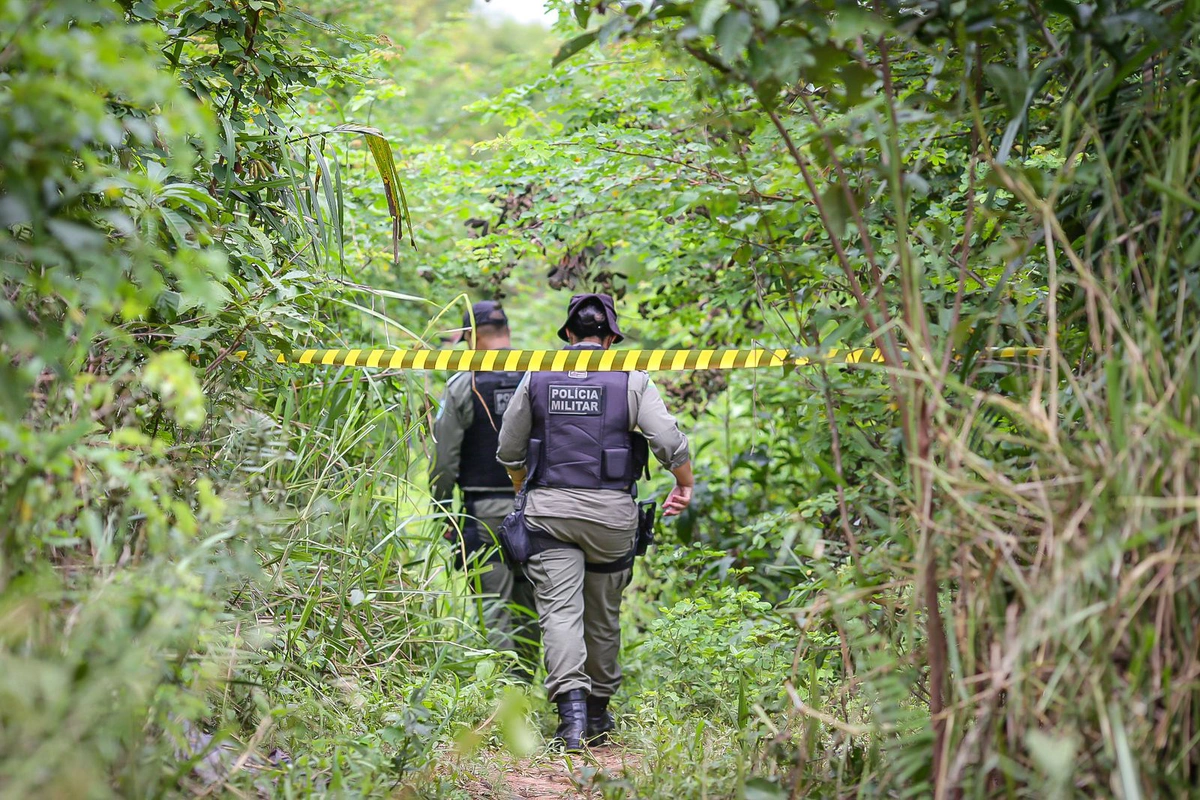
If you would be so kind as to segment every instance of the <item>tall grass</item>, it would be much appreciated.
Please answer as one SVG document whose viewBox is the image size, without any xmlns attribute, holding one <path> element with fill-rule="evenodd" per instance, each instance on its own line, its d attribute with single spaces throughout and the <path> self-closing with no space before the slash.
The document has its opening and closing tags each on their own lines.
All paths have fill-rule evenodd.
<svg viewBox="0 0 1200 800">
<path fill-rule="evenodd" d="M 807 627 L 828 619 L 844 638 L 844 679 L 820 711 L 797 699 L 792 713 L 808 720 L 798 757 L 813 770 L 792 791 L 839 789 L 872 795 L 893 791 L 949 797 L 1186 796 L 1193 792 L 1200 770 L 1200 631 L 1193 611 L 1200 597 L 1200 333 L 1200 272 L 1196 267 L 1199 194 L 1195 21 L 1176 17 L 1178 36 L 1147 43 L 1138 83 L 1111 81 L 1110 65 L 1090 51 L 1074 67 L 1053 128 L 1062 167 L 1048 174 L 1005 158 L 977 105 L 972 116 L 979 162 L 1020 205 L 1029 252 L 1045 281 L 1046 329 L 1024 331 L 1045 355 L 1005 369 L 1004 381 L 987 380 L 979 365 L 964 369 L 922 335 L 908 312 L 897 322 L 912 358 L 891 374 L 913 412 L 909 485 L 902 496 L 904 515 L 892 517 L 881 541 L 901 545 L 895 558 L 873 553 L 858 563 L 853 582 L 826 566 L 801 613 Z M 901 189 L 888 200 L 897 208 L 909 202 Z M 802 643 L 798 664 L 813 656 Z"/>
<path fill-rule="evenodd" d="M 1196 52 L 1187 46 L 1148 63 L 1145 84 L 1116 96 L 1118 105 L 1093 101 L 1091 85 L 1065 106 L 1059 150 L 1070 157 L 1047 189 L 1040 193 L 1024 174 L 992 164 L 1045 233 L 1049 285 L 1047 355 L 1028 376 L 1021 400 L 958 388 L 948 399 L 959 408 L 995 407 L 1015 422 L 1012 436 L 988 435 L 990 447 L 964 447 L 974 414 L 947 413 L 937 430 L 945 465 L 937 479 L 946 508 L 934 532 L 946 543 L 947 635 L 959 665 L 952 673 L 947 717 L 960 734 L 948 740 L 942 786 L 984 787 L 993 776 L 1063 796 L 1075 792 L 1133 797 L 1185 795 L 1198 779 L 1200 635 L 1192 609 L 1200 597 L 1200 540 L 1196 523 L 1200 508 L 1200 336 L 1193 328 L 1200 315 L 1200 274 L 1196 267 L 1198 132 L 1194 120 Z M 996 457 L 1015 442 L 1026 452 L 1018 458 Z M 987 778 L 978 767 L 996 764 Z M 1193 24 L 1183 39 L 1194 43 Z"/>
<path fill-rule="evenodd" d="M 705 72 L 695 85 L 716 95 L 713 105 L 756 116 L 763 129 L 739 138 L 748 180 L 785 158 L 793 168 L 823 273 L 803 289 L 827 294 L 818 301 L 767 295 L 800 321 L 835 318 L 841 330 L 861 326 L 886 356 L 885 397 L 900 434 L 903 470 L 880 469 L 849 506 L 837 405 L 855 400 L 843 382 L 819 379 L 831 435 L 827 461 L 837 486 L 838 520 L 797 547 L 813 571 L 791 597 L 799 640 L 780 739 L 790 742 L 774 766 L 776 793 L 881 796 L 1183 796 L 1193 791 L 1200 765 L 1200 633 L 1196 625 L 1200 499 L 1200 377 L 1199 160 L 1195 110 L 1200 93 L 1195 2 L 1124 3 L 908 2 L 745 5 L 655 3 L 640 15 L 605 16 L 600 3 L 575 3 L 580 18 L 599 26 L 563 46 L 563 59 L 598 39 L 651 38 Z M 1000 342 L 1040 346 L 1040 357 L 1003 365 L 982 359 L 983 347 Z M 830 657 L 838 669 L 827 685 L 805 669 Z M 820 337 L 799 324 L 795 347 L 816 348 Z M 932 162 L 938 147 L 951 151 L 952 179 Z M 774 209 L 781 228 L 796 225 L 787 203 Z M 783 282 L 789 275 L 764 258 L 759 268 Z M 767 232 L 770 248 L 794 245 Z"/>
<path fill-rule="evenodd" d="M 0 453 L 0 671 L 0 797 L 150 796 L 191 790 L 204 794 L 353 788 L 366 794 L 425 779 L 433 748 L 460 709 L 468 719 L 487 701 L 458 681 L 488 657 L 425 514 L 420 438 L 426 422 L 429 389 L 420 382 L 346 372 L 317 376 L 254 366 L 263 354 L 321 333 L 334 305 L 354 311 L 339 333 L 360 340 L 380 322 L 417 338 L 403 324 L 342 297 L 346 267 L 347 182 L 329 143 L 348 131 L 362 138 L 376 172 L 362 180 L 387 199 L 382 238 L 397 256 L 408 211 L 389 143 L 373 129 L 350 125 L 306 136 L 289 129 L 268 105 L 284 106 L 319 67 L 272 4 L 225 5 L 219 14 L 105 2 L 6 5 L 12 31 L 0 62 L 4 98 L 22 124 L 4 127 L 0 147 L 29 161 L 23 169 L 0 168 L 5 210 L 0 236 Z M 89 99 L 67 113 L 57 91 Z M 242 94 L 260 90 L 252 110 L 239 114 Z M 241 80 L 205 83 L 221 70 Z M 252 354 L 245 364 L 229 357 L 243 348 Z M 385 291 L 406 304 L 420 299 Z"/>
</svg>

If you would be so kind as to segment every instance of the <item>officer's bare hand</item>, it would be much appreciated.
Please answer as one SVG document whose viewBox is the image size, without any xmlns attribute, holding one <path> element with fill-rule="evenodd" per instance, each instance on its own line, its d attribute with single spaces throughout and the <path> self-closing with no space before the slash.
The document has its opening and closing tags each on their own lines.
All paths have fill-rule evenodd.
<svg viewBox="0 0 1200 800">
<path fill-rule="evenodd" d="M 527 472 L 526 468 L 520 468 L 516 469 L 505 467 L 511 481 L 515 492 L 520 492 L 527 476 Z"/>
<path fill-rule="evenodd" d="M 692 498 L 693 488 L 690 486 L 682 486 L 677 484 L 670 492 L 663 506 L 663 513 L 664 517 L 668 517 L 676 515 L 685 510 L 690 504 Z"/>
<path fill-rule="evenodd" d="M 693 490 L 694 478 L 690 462 L 685 463 L 671 470 L 675 477 L 676 484 L 669 494 L 663 505 L 663 517 L 678 515 L 690 505 Z"/>
</svg>

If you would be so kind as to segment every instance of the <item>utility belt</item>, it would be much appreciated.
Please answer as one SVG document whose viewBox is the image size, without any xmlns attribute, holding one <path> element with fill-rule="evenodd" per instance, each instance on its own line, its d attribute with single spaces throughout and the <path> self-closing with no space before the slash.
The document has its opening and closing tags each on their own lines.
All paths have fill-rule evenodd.
<svg viewBox="0 0 1200 800">
<path fill-rule="evenodd" d="M 525 564 L 532 556 L 551 549 L 583 549 L 577 544 L 560 540 L 545 532 L 529 526 L 524 511 L 526 497 L 523 491 L 514 502 L 514 511 L 507 516 L 498 534 L 505 558 L 510 563 Z M 657 503 L 653 501 L 638 502 L 638 522 L 633 547 L 626 555 L 614 561 L 606 563 L 585 562 L 585 570 L 592 573 L 609 574 L 620 572 L 632 567 L 636 558 L 645 554 L 649 546 L 654 543 L 654 530 L 657 514 Z"/>
</svg>

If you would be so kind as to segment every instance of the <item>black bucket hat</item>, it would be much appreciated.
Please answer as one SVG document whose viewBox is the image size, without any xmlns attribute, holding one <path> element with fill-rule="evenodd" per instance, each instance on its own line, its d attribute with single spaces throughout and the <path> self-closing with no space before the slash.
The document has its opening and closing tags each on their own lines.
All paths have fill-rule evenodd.
<svg viewBox="0 0 1200 800">
<path fill-rule="evenodd" d="M 492 300 L 485 300 L 474 303 L 470 311 L 464 312 L 462 330 L 452 337 L 450 341 L 457 342 L 462 341 L 472 329 L 472 315 L 474 319 L 474 324 L 476 328 L 486 325 L 507 326 L 508 320 L 500 303 Z"/>
<path fill-rule="evenodd" d="M 624 337 L 618 326 L 618 321 L 613 300 L 610 295 L 601 293 L 576 294 L 572 297 L 568 306 L 567 315 L 567 321 L 588 301 L 597 301 L 603 308 L 605 312 L 609 329 L 615 337 L 615 343 L 623 342 Z M 565 321 L 558 331 L 558 337 L 564 341 L 569 341 Z"/>
</svg>

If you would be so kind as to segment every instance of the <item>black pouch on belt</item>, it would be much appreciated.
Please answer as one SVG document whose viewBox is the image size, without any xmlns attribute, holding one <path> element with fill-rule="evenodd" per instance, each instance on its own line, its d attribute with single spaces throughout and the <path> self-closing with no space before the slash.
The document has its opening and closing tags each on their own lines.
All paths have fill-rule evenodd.
<svg viewBox="0 0 1200 800">
<path fill-rule="evenodd" d="M 531 486 L 535 486 L 538 473 L 538 465 L 541 459 L 541 440 L 531 438 L 528 449 L 528 471 L 522 486 L 515 497 L 513 509 L 505 518 L 497 533 L 504 556 L 504 560 L 511 565 L 525 565 L 532 554 L 540 551 L 533 539 L 525 518 L 526 495 Z"/>
<path fill-rule="evenodd" d="M 517 496 L 514 502 L 514 510 L 507 515 L 503 521 L 499 533 L 499 539 L 506 561 L 511 564 L 525 564 L 533 553 L 534 547 L 526 521 L 524 511 L 526 497 L 523 490 Z"/>
<path fill-rule="evenodd" d="M 657 505 L 656 501 L 646 501 L 638 503 L 638 523 L 635 547 L 635 555 L 639 557 L 644 556 L 649 546 L 654 544 L 654 530 L 656 519 Z"/>
</svg>

